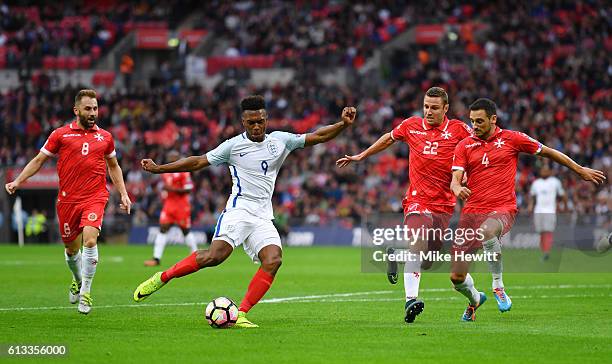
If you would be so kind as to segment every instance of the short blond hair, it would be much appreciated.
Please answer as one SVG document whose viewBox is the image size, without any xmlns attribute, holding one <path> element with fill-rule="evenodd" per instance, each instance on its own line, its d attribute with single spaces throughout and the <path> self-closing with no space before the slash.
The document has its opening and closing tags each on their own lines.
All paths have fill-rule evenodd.
<svg viewBox="0 0 612 364">
<path fill-rule="evenodd" d="M 92 89 L 81 89 L 77 94 L 75 98 L 75 105 L 78 105 L 83 97 L 85 97 L 96 98 L 97 96 L 96 91 Z"/>
</svg>

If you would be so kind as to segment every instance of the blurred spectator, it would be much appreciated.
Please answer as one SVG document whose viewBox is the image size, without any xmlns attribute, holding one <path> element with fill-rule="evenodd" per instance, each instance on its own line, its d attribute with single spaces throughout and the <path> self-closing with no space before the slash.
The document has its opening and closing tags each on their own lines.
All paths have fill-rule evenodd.
<svg viewBox="0 0 612 364">
<path fill-rule="evenodd" d="M 131 82 L 132 74 L 134 70 L 134 66 L 135 66 L 133 58 L 128 54 L 124 54 L 121 58 L 120 68 L 120 72 L 123 76 L 124 82 L 124 87 L 127 89 L 131 89 Z"/>
<path fill-rule="evenodd" d="M 612 83 L 610 15 L 604 2 L 483 2 L 458 4 L 428 2 L 406 5 L 401 2 L 385 2 L 381 5 L 328 2 L 303 3 L 265 2 L 255 11 L 255 2 L 205 2 L 203 21 L 219 34 L 227 31 L 231 40 L 218 50 L 236 55 L 266 53 L 283 54 L 283 62 L 295 66 L 296 78 L 288 84 L 259 88 L 249 85 L 234 72 L 211 91 L 189 86 L 175 77 L 169 63 L 163 63 L 151 87 L 137 86 L 123 94 L 108 91 L 99 94 L 100 126 L 112 132 L 129 191 L 135 201 L 133 223 L 144 224 L 158 219 L 160 206 L 158 177 L 140 171 L 139 160 L 146 156 L 162 163 L 166 149 L 177 149 L 184 155 L 204 153 L 241 131 L 239 102 L 246 94 L 259 93 L 265 96 L 270 120 L 269 129 L 303 133 L 335 120 L 344 104 L 358 105 L 358 119 L 354 126 L 332 141 L 309 150 L 295 152 L 279 174 L 273 203 L 287 215 L 289 225 L 338 223 L 348 226 L 359 223 L 361 217 L 373 212 L 399 211 L 408 180 L 407 165 L 408 147 L 398 144 L 376 157 L 339 171 L 334 164 L 341 155 L 358 153 L 408 116 L 420 114 L 424 90 L 434 85 L 445 87 L 450 94 L 450 116 L 468 121 L 466 107 L 478 97 L 490 97 L 497 102 L 501 127 L 522 131 L 565 153 L 582 164 L 603 170 L 612 177 Z M 22 166 L 38 152 L 51 130 L 72 118 L 73 88 L 61 90 L 36 85 L 12 89 L 0 97 L 0 165 Z M 399 16 L 412 25 L 424 22 L 446 24 L 455 34 L 436 45 L 414 45 L 393 54 L 383 79 L 355 75 L 354 84 L 337 86 L 320 83 L 318 65 L 362 64 L 382 42 L 376 39 L 378 27 Z M 194 225 L 213 226 L 230 192 L 231 178 L 226 167 L 213 167 L 194 174 Z M 612 193 L 609 186 L 597 187 L 580 181 L 572 172 L 555 165 L 554 169 L 568 194 L 570 210 L 579 213 L 603 213 L 612 209 Z M 520 159 L 516 190 L 520 208 L 526 208 L 528 189 L 535 176 L 539 160 L 525 155 Z M 483 23 L 482 32 L 470 34 L 457 29 L 462 23 Z M 330 54 L 351 58 L 352 63 L 337 62 Z M 109 200 L 107 219 L 114 219 L 114 208 Z M 147 11 L 133 5 L 139 11 L 129 17 L 146 16 Z"/>
<path fill-rule="evenodd" d="M 45 211 L 40 211 L 36 209 L 33 209 L 32 214 L 28 217 L 27 222 L 25 226 L 25 236 L 27 242 L 38 243 L 45 242 L 49 239 L 46 239 L 45 234 L 47 231 L 47 220 Z"/>
</svg>

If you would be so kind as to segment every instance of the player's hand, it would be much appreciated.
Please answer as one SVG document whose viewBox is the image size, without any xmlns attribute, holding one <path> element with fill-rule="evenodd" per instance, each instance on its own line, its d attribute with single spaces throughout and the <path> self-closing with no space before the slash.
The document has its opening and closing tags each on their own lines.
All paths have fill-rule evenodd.
<svg viewBox="0 0 612 364">
<path fill-rule="evenodd" d="M 19 187 L 20 183 L 16 182 L 18 181 L 15 181 L 5 184 L 5 189 L 7 192 L 7 193 L 11 195 L 15 193 L 15 192 Z"/>
<path fill-rule="evenodd" d="M 151 173 L 159 173 L 159 166 L 151 159 L 145 159 L 141 160 L 141 165 L 144 170 Z"/>
<path fill-rule="evenodd" d="M 461 186 L 457 186 L 453 188 L 453 192 L 455 196 L 459 199 L 463 200 L 467 200 L 467 198 L 471 195 L 471 191 L 469 188 Z"/>
<path fill-rule="evenodd" d="M 352 125 L 355 119 L 357 111 L 355 107 L 345 107 L 342 111 L 341 119 L 343 123 L 348 125 Z"/>
<path fill-rule="evenodd" d="M 121 198 L 120 209 L 125 212 L 129 215 L 131 210 L 131 206 L 132 204 L 128 195 L 122 195 Z"/>
<path fill-rule="evenodd" d="M 587 181 L 592 182 L 597 185 L 602 184 L 606 180 L 606 176 L 605 175 L 602 171 L 591 169 L 586 167 L 582 167 L 580 171 L 578 173 L 583 180 Z"/>
<path fill-rule="evenodd" d="M 357 162 L 362 160 L 362 156 L 361 158 L 360 155 L 352 155 L 354 156 L 345 155 L 345 157 L 341 158 L 336 161 L 336 165 L 340 168 L 342 168 L 348 165 L 352 162 L 354 161 Z"/>
</svg>

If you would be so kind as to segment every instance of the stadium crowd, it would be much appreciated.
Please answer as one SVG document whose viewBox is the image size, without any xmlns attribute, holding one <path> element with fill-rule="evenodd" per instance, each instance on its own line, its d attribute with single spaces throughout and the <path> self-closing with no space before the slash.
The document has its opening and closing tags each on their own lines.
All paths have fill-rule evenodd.
<svg viewBox="0 0 612 364">
<path fill-rule="evenodd" d="M 449 116 L 467 121 L 467 106 L 478 97 L 490 97 L 497 102 L 501 127 L 522 131 L 555 148 L 560 149 L 580 163 L 602 170 L 612 177 L 612 105 L 610 15 L 601 2 L 578 3 L 557 2 L 546 5 L 494 3 L 479 8 L 477 14 L 465 6 L 450 12 L 460 18 L 469 14 L 489 27 L 482 39 L 448 39 L 437 45 L 415 46 L 393 59 L 387 81 L 378 86 L 359 87 L 365 80 L 357 79 L 355 85 L 345 87 L 325 85 L 317 80 L 317 70 L 306 66 L 290 84 L 261 89 L 246 85 L 223 82 L 211 92 L 174 80 L 154 88 L 135 87 L 125 92 L 108 92 L 100 95 L 100 125 L 113 133 L 128 189 L 136 203 L 131 222 L 135 224 L 156 223 L 160 209 L 160 178 L 142 172 L 138 161 L 146 156 L 161 163 L 170 149 L 178 150 L 182 155 L 201 154 L 241 131 L 239 102 L 243 95 L 261 93 L 267 99 L 271 130 L 286 130 L 300 133 L 337 119 L 344 105 L 357 105 L 359 114 L 357 124 L 332 141 L 308 151 L 297 151 L 290 156 L 277 181 L 275 196 L 276 214 L 290 223 L 327 224 L 333 222 L 352 227 L 371 212 L 401 211 L 401 201 L 408 182 L 408 147 L 400 144 L 375 157 L 341 170 L 335 167 L 335 161 L 345 154 L 357 154 L 405 118 L 421 112 L 423 92 L 430 86 L 444 86 L 449 93 L 451 105 Z M 5 166 L 23 166 L 40 148 L 51 130 L 70 118 L 76 87 L 58 90 L 20 87 L 5 94 L 0 100 L 0 165 Z M 193 196 L 194 225 L 214 225 L 232 187 L 230 175 L 224 167 L 215 167 L 193 174 L 196 187 Z M 612 211 L 612 188 L 610 183 L 599 188 L 580 180 L 569 171 L 553 166 L 569 195 L 569 210 L 581 213 L 605 213 Z M 276 52 L 276 43 L 287 49 L 300 49 L 299 39 L 287 34 L 287 41 L 261 35 L 243 36 L 259 18 L 231 23 L 231 9 L 214 24 L 235 30 L 234 47 L 241 53 Z M 530 183 L 535 179 L 540 160 L 524 156 L 520 161 L 516 189 L 520 209 L 526 209 Z M 285 32 L 300 34 L 283 22 L 270 22 L 271 34 L 281 37 Z M 304 28 L 311 36 L 318 31 L 315 18 L 305 15 Z M 110 201 L 108 218 L 112 219 L 118 203 Z M 376 23 L 377 12 L 362 19 Z M 337 45 L 343 49 L 351 39 L 350 35 Z"/>
<path fill-rule="evenodd" d="M 86 57 L 88 60 L 83 68 L 87 68 L 107 50 L 131 30 L 138 27 L 159 26 L 168 26 L 174 24 L 186 14 L 193 2 L 181 0 L 144 1 L 132 2 L 98 1 L 83 4 L 78 2 L 47 3 L 42 6 L 26 1 L 20 6 L 8 5 L 0 1 L 0 63 L 8 68 L 31 69 L 45 66 L 43 62 L 45 56 L 71 57 Z"/>
</svg>

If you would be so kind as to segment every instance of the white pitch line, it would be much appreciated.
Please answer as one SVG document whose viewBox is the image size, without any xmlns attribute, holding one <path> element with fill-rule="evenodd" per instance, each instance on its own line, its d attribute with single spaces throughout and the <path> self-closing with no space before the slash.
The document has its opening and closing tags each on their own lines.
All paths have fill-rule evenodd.
<svg viewBox="0 0 612 364">
<path fill-rule="evenodd" d="M 298 300 L 292 302 L 294 303 L 327 303 L 350 302 L 381 302 L 404 301 L 404 297 L 398 297 L 394 298 L 357 298 L 335 299 L 309 300 Z M 581 295 L 577 294 L 561 295 L 524 295 L 520 296 L 512 295 L 511 299 L 539 299 L 562 298 L 595 298 L 612 297 L 612 293 L 610 294 L 600 294 L 596 295 L 592 294 Z M 449 297 L 425 297 L 424 300 L 429 301 L 466 300 L 464 297 L 456 296 L 451 296 Z"/>
<path fill-rule="evenodd" d="M 403 297 L 391 298 L 350 298 L 356 296 L 381 295 L 398 293 L 395 291 L 387 290 L 385 291 L 375 291 L 355 292 L 331 294 L 285 297 L 277 298 L 263 299 L 258 303 L 291 303 L 344 302 L 375 302 L 403 300 Z M 94 306 L 96 309 L 115 308 L 131 308 L 154 307 L 179 306 L 187 306 L 204 305 L 209 302 L 183 302 L 181 303 L 150 303 Z M 582 288 L 612 288 L 612 284 L 604 284 L 600 285 L 548 285 L 518 286 L 512 287 L 512 290 L 519 289 L 559 289 Z M 18 307 L 0 308 L 0 312 L 36 311 L 53 310 L 61 310 L 74 309 L 75 306 L 44 306 L 42 307 Z M 578 295 L 574 294 L 564 295 L 528 295 L 520 296 L 512 295 L 513 298 L 572 298 L 595 297 L 612 297 L 612 293 L 600 295 Z M 427 297 L 428 300 L 436 301 L 462 299 L 459 297 L 448 296 L 450 297 Z M 452 292 L 451 288 L 447 289 L 431 288 L 433 289 L 423 289 L 422 292 L 439 292 L 441 291 Z"/>
<path fill-rule="evenodd" d="M 316 299 L 335 297 L 346 297 L 366 295 L 381 295 L 393 293 L 394 291 L 387 290 L 383 291 L 375 291 L 359 292 L 336 294 L 315 295 L 305 296 L 300 296 L 280 298 L 276 298 L 264 299 L 259 302 L 261 303 L 277 303 L 293 301 L 299 300 Z"/>
<path fill-rule="evenodd" d="M 35 260 L 0 260 L 0 265 L 9 266 L 35 265 L 54 265 L 61 264 L 62 260 L 33 261 Z M 123 263 L 125 259 L 121 256 L 108 256 L 103 258 L 99 263 Z"/>
</svg>

